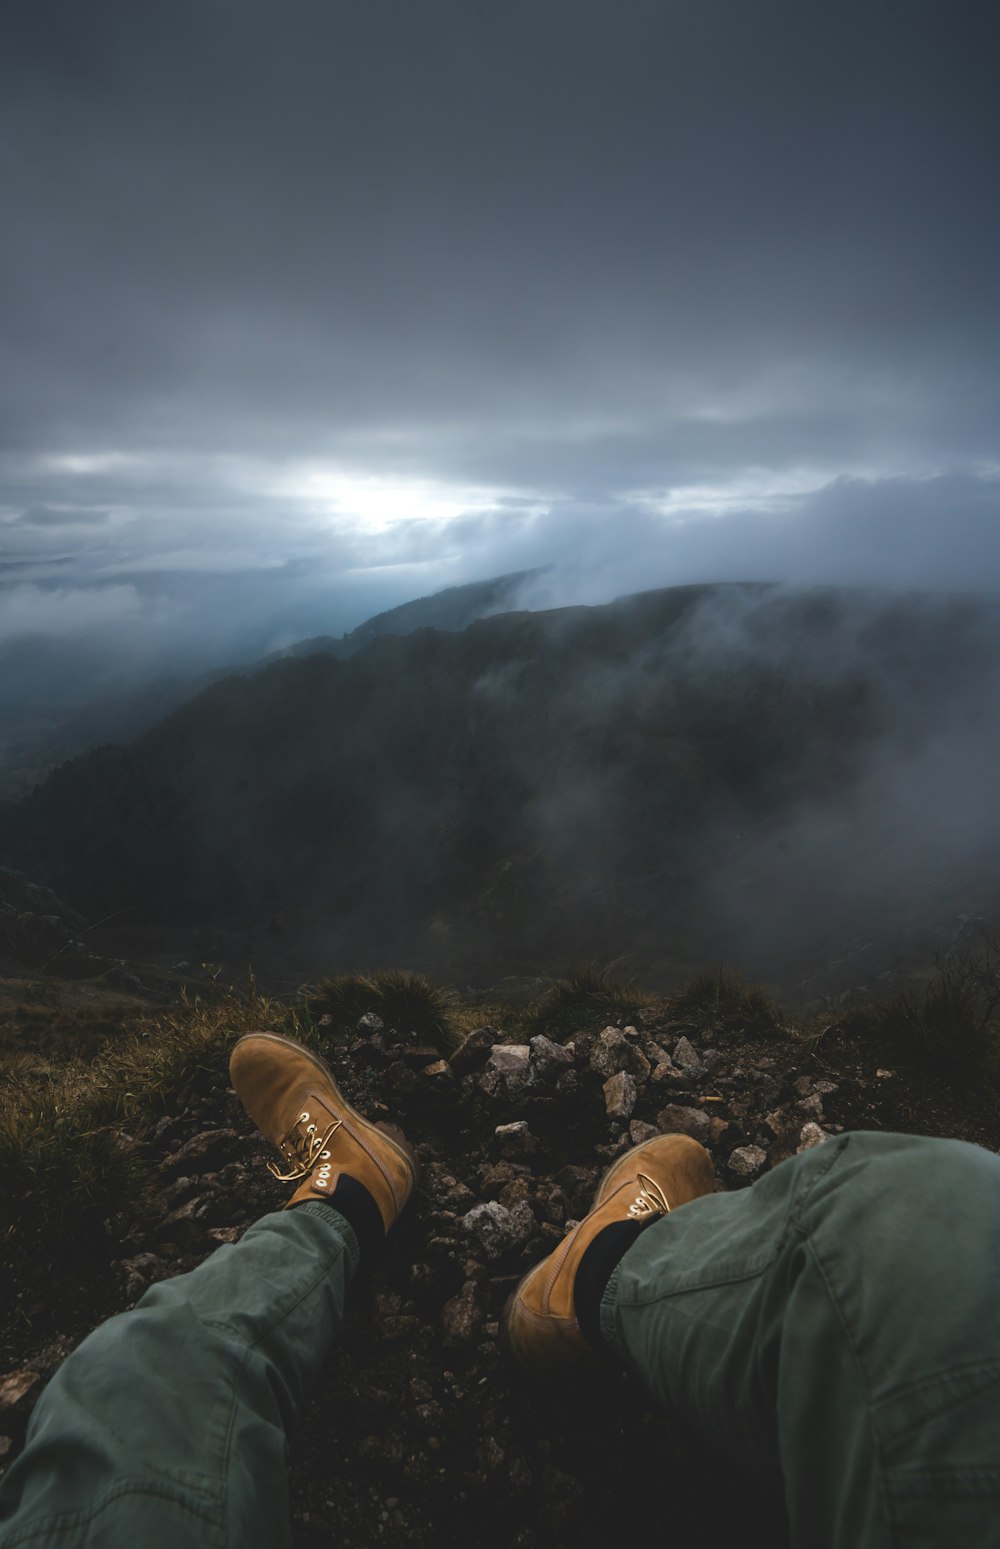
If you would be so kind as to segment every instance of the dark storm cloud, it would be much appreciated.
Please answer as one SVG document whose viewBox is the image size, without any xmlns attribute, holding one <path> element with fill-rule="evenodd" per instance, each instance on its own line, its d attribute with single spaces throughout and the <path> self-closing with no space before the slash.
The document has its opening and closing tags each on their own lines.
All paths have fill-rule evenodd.
<svg viewBox="0 0 1000 1549">
<path fill-rule="evenodd" d="M 541 562 L 575 566 L 575 591 L 591 600 L 642 584 L 755 575 L 997 586 L 998 234 L 994 8 L 981 3 L 837 4 L 525 0 L 484 8 L 459 0 L 327 5 L 308 0 L 177 0 L 168 6 L 16 0 L 7 8 L 0 74 L 0 161 L 6 234 L 0 253 L 0 547 L 30 585 L 63 587 L 66 549 L 87 604 L 62 597 L 64 619 L 86 620 L 102 598 L 122 627 L 200 633 L 213 653 L 355 624 L 367 610 L 453 581 Z M 25 593 L 0 595 L 6 630 L 60 611 Z"/>
</svg>

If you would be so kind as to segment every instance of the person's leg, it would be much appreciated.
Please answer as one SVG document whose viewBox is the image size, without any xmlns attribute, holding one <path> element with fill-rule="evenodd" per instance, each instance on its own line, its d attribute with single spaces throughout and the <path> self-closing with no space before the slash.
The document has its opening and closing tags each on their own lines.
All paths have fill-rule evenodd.
<svg viewBox="0 0 1000 1549">
<path fill-rule="evenodd" d="M 1000 1497 L 1000 1158 L 976 1146 L 896 1135 L 853 1132 L 787 1162 L 746 1191 L 698 1198 L 658 1220 L 630 1246 L 608 1279 L 599 1311 L 603 1338 L 663 1408 L 743 1466 L 782 1479 L 794 1544 L 862 1549 L 877 1545 L 984 1546 L 997 1543 Z"/>
<path fill-rule="evenodd" d="M 345 1300 L 360 1261 L 376 1250 L 410 1198 L 418 1169 L 404 1138 L 366 1120 L 345 1100 L 325 1062 L 298 1043 L 272 1034 L 252 1034 L 238 1040 L 229 1070 L 237 1096 L 282 1157 L 276 1176 L 299 1185 L 283 1212 L 263 1218 L 236 1245 L 221 1248 L 194 1272 L 151 1288 L 134 1310 L 106 1322 L 69 1357 L 39 1401 L 21 1454 L 0 1487 L 0 1546 L 64 1549 L 175 1549 L 179 1543 L 269 1549 L 289 1543 L 285 1441 L 342 1320 Z"/>
<path fill-rule="evenodd" d="M 263 1217 L 236 1245 L 220 1247 L 198 1270 L 152 1287 L 132 1311 L 110 1319 L 87 1338 L 59 1369 L 34 1410 L 24 1450 L 0 1485 L 0 1545 L 141 1547 L 145 1549 L 175 1549 L 180 1543 L 271 1548 L 289 1543 L 285 1438 L 341 1324 L 346 1298 L 360 1259 L 357 1238 L 345 1218 L 327 1204 L 317 1203 Z"/>
<path fill-rule="evenodd" d="M 711 1158 L 703 1146 L 685 1135 L 658 1135 L 626 1152 L 605 1172 L 590 1211 L 563 1239 L 559 1246 L 525 1275 L 510 1298 L 504 1314 L 504 1334 L 513 1356 L 525 1369 L 535 1372 L 553 1371 L 594 1358 L 594 1346 L 600 1344 L 599 1321 L 601 1295 L 615 1266 L 640 1234 L 657 1218 L 715 1189 L 715 1178 Z"/>
</svg>

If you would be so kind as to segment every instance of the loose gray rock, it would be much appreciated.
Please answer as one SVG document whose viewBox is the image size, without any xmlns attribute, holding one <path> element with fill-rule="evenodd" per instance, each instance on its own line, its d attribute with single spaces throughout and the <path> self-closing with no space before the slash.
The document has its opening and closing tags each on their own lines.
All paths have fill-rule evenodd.
<svg viewBox="0 0 1000 1549">
<path fill-rule="evenodd" d="M 629 1071 L 637 1081 L 644 1082 L 649 1076 L 651 1069 L 651 1063 L 645 1056 L 637 1045 L 633 1044 L 630 1048 Z"/>
<path fill-rule="evenodd" d="M 447 1060 L 439 1059 L 422 1067 L 421 1075 L 433 1084 L 446 1085 L 454 1081 L 454 1073 Z"/>
<path fill-rule="evenodd" d="M 620 1030 L 614 1027 L 606 1027 L 594 1042 L 590 1051 L 590 1064 L 592 1069 L 604 1079 L 625 1070 L 637 1081 L 644 1081 L 650 1073 L 650 1063 L 639 1047 Z"/>
<path fill-rule="evenodd" d="M 670 1104 L 661 1109 L 657 1117 L 660 1133 L 679 1133 L 690 1137 L 705 1145 L 711 1138 L 711 1117 L 703 1110 L 681 1105 Z"/>
<path fill-rule="evenodd" d="M 196 1197 L 168 1214 L 158 1226 L 155 1235 L 161 1241 L 174 1243 L 183 1252 L 197 1252 L 209 1242 L 207 1225 L 200 1213 L 204 1201 Z"/>
<path fill-rule="evenodd" d="M 126 1298 L 130 1301 L 137 1300 L 153 1282 L 164 1274 L 165 1266 L 162 1260 L 150 1252 L 143 1252 L 121 1262 L 120 1267 L 123 1277 Z"/>
<path fill-rule="evenodd" d="M 822 1144 L 831 1137 L 815 1122 L 811 1121 L 803 1125 L 800 1134 L 800 1141 L 796 1152 L 800 1153 Z"/>
<path fill-rule="evenodd" d="M 495 1028 L 484 1026 L 469 1032 L 452 1055 L 450 1063 L 457 1074 L 467 1074 L 481 1069 L 486 1063 L 491 1049 L 501 1036 Z"/>
<path fill-rule="evenodd" d="M 605 1079 L 626 1067 L 631 1047 L 619 1028 L 606 1027 L 594 1042 L 590 1054 L 590 1064 L 592 1069 Z"/>
<path fill-rule="evenodd" d="M 652 1073 L 651 1080 L 655 1085 L 688 1086 L 692 1083 L 689 1076 L 676 1066 L 668 1056 L 661 1061 L 657 1063 Z"/>
<path fill-rule="evenodd" d="M 489 1260 L 502 1256 L 511 1244 L 510 1225 L 511 1213 L 497 1201 L 488 1201 L 473 1207 L 462 1219 L 463 1228 L 474 1240 Z"/>
<path fill-rule="evenodd" d="M 484 1312 L 481 1292 L 476 1282 L 470 1279 L 464 1283 L 459 1293 L 446 1302 L 442 1310 L 442 1321 L 446 1339 L 451 1343 L 468 1344 L 477 1338 L 484 1320 Z"/>
<path fill-rule="evenodd" d="M 603 1089 L 607 1114 L 609 1118 L 617 1120 L 626 1120 L 630 1118 L 638 1097 L 638 1090 L 634 1078 L 625 1071 L 619 1071 L 608 1078 L 604 1083 Z"/>
<path fill-rule="evenodd" d="M 698 1080 L 706 1073 L 705 1068 L 695 1049 L 686 1036 L 682 1036 L 677 1042 L 674 1048 L 672 1057 L 674 1065 L 680 1069 L 686 1076 L 693 1080 Z"/>
<path fill-rule="evenodd" d="M 521 1201 L 511 1211 L 497 1201 L 490 1201 L 474 1206 L 463 1218 L 462 1225 L 489 1260 L 496 1259 L 531 1236 L 535 1230 L 534 1215 L 526 1201 Z"/>
<path fill-rule="evenodd" d="M 639 1145 L 656 1136 L 659 1132 L 655 1126 L 644 1121 L 632 1119 L 629 1126 L 629 1137 L 633 1145 Z"/>
<path fill-rule="evenodd" d="M 525 1201 L 521 1201 L 509 1211 L 509 1230 L 511 1237 L 511 1246 L 519 1246 L 532 1237 L 538 1229 L 534 1214 L 530 1205 Z"/>
<path fill-rule="evenodd" d="M 175 1152 L 167 1156 L 160 1164 L 160 1170 L 165 1174 L 180 1174 L 186 1169 L 195 1174 L 217 1169 L 232 1160 L 236 1160 L 245 1148 L 245 1144 L 230 1127 L 202 1131 L 196 1134 Z"/>
<path fill-rule="evenodd" d="M 8 1373 L 0 1378 L 0 1409 L 13 1408 L 40 1380 L 40 1373 L 25 1369 Z"/>
<path fill-rule="evenodd" d="M 573 1066 L 573 1053 L 563 1045 L 555 1042 L 542 1033 L 531 1038 L 529 1047 L 531 1066 L 536 1077 L 541 1079 L 562 1073 Z"/>
<path fill-rule="evenodd" d="M 359 1032 L 370 1035 L 383 1032 L 385 1027 L 384 1021 L 373 1012 L 369 1011 L 363 1014 L 356 1025 Z"/>
<path fill-rule="evenodd" d="M 530 1076 L 530 1047 L 526 1044 L 496 1044 L 492 1047 L 487 1064 L 487 1073 L 494 1072 L 501 1076 L 509 1087 L 518 1086 L 527 1082 Z"/>
<path fill-rule="evenodd" d="M 535 1149 L 535 1142 L 527 1122 L 522 1120 L 496 1126 L 494 1133 L 501 1157 L 510 1160 L 516 1160 L 530 1155 Z"/>
<path fill-rule="evenodd" d="M 753 1145 L 738 1148 L 731 1153 L 729 1160 L 729 1168 L 740 1177 L 753 1178 L 760 1174 L 767 1162 L 767 1154 L 761 1147 Z"/>
</svg>

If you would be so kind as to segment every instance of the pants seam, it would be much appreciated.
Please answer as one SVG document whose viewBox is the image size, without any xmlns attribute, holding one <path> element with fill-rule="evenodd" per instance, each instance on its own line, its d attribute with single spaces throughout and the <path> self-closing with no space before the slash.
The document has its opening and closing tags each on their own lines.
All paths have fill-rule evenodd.
<svg viewBox="0 0 1000 1549">
<path fill-rule="evenodd" d="M 178 1486 L 177 1493 L 158 1488 L 145 1480 L 139 1481 L 122 1480 L 111 1487 L 97 1505 L 69 1512 L 60 1513 L 30 1525 L 7 1541 L 13 1547 L 53 1533 L 62 1533 L 70 1529 L 88 1526 L 97 1521 L 104 1512 L 129 1495 L 161 1500 L 179 1508 L 189 1516 L 218 1532 L 224 1532 L 226 1545 L 230 1542 L 228 1531 L 220 1514 L 211 1513 L 202 1506 L 192 1503 L 187 1493 Z"/>
<path fill-rule="evenodd" d="M 820 1277 L 851 1353 L 864 1392 L 866 1413 L 873 1438 L 877 1472 L 877 1488 L 887 1543 L 892 1544 L 896 1541 L 890 1515 L 888 1493 L 883 1455 L 883 1440 L 880 1434 L 874 1410 L 874 1403 L 868 1378 L 855 1341 L 843 1310 L 835 1293 L 827 1270 L 812 1238 L 804 1229 L 798 1228 L 802 1233 L 803 1245 Z"/>
</svg>

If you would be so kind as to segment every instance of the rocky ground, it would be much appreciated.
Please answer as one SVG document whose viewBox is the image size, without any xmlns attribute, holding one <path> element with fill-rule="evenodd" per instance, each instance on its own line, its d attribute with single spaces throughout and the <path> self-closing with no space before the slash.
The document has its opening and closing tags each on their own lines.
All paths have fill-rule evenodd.
<svg viewBox="0 0 1000 1549">
<path fill-rule="evenodd" d="M 296 1549 L 330 1545 L 594 1545 L 654 1532 L 665 1541 L 782 1543 L 780 1508 L 755 1481 L 741 1480 L 652 1410 L 637 1385 L 610 1367 L 547 1385 L 526 1381 L 513 1369 L 500 1341 L 501 1309 L 519 1277 L 585 1213 L 604 1167 L 625 1148 L 659 1131 L 682 1131 L 705 1143 L 715 1160 L 720 1188 L 745 1188 L 770 1167 L 846 1127 L 956 1133 L 996 1148 L 1000 1138 L 992 1104 L 948 1089 L 835 1036 L 807 1043 L 785 1034 L 753 1037 L 734 1025 L 696 1031 L 650 1010 L 633 1025 L 582 1028 L 567 1038 L 538 1035 L 525 1042 L 497 1027 L 478 1028 L 449 1059 L 367 1016 L 327 1053 L 350 1099 L 370 1116 L 392 1118 L 414 1142 L 423 1170 L 415 1199 L 392 1236 L 385 1264 L 357 1291 L 344 1333 L 291 1448 L 291 1497 Z M 147 1144 L 158 1182 L 150 1210 L 140 1219 L 109 1222 L 106 1274 L 57 1328 L 25 1305 L 0 1350 L 0 1445 L 6 1463 L 16 1456 L 32 1406 L 59 1363 L 101 1316 L 132 1306 L 152 1282 L 192 1269 L 286 1196 L 263 1167 L 268 1151 L 229 1089 L 194 1085 L 159 1123 Z"/>
</svg>

